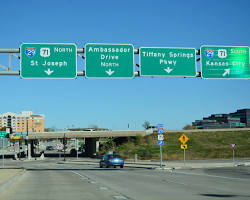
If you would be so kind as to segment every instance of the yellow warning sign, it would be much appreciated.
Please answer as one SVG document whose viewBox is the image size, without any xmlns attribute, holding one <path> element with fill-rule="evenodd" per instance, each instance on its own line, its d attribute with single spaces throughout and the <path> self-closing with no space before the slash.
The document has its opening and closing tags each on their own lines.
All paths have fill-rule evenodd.
<svg viewBox="0 0 250 200">
<path fill-rule="evenodd" d="M 18 136 L 12 136 L 11 139 L 20 139 L 22 137 Z"/>
<path fill-rule="evenodd" d="M 187 144 L 181 144 L 181 149 L 187 149 Z"/>
<path fill-rule="evenodd" d="M 189 139 L 184 133 L 179 137 L 179 141 L 183 144 L 185 144 Z"/>
</svg>

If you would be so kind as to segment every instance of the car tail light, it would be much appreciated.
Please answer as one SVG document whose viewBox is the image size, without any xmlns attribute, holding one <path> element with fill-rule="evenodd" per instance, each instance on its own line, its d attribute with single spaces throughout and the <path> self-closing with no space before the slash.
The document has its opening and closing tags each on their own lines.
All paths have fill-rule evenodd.
<svg viewBox="0 0 250 200">
<path fill-rule="evenodd" d="M 123 161 L 125 159 L 119 159 Z"/>
<path fill-rule="evenodd" d="M 109 159 L 109 161 L 113 161 L 113 159 Z"/>
</svg>

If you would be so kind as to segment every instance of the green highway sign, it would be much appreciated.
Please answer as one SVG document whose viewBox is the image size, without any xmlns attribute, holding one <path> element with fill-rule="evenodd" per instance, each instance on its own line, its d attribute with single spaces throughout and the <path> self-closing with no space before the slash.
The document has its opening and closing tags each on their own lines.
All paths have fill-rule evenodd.
<svg viewBox="0 0 250 200">
<path fill-rule="evenodd" d="M 161 76 L 184 77 L 196 77 L 196 49 L 192 48 L 166 48 L 156 47 L 158 48 L 150 47 L 140 47 L 140 58 L 141 76 Z"/>
<path fill-rule="evenodd" d="M 85 74 L 86 78 L 134 78 L 134 49 L 133 45 L 127 44 L 85 44 Z"/>
<path fill-rule="evenodd" d="M 201 54 L 201 77 L 207 79 L 211 78 L 228 79 L 250 79 L 249 51 L 249 47 L 245 46 L 201 46 L 200 52 Z"/>
<path fill-rule="evenodd" d="M 0 131 L 0 138 L 6 138 L 7 134 L 5 131 Z"/>
<path fill-rule="evenodd" d="M 51 44 L 41 43 L 22 43 L 20 53 L 21 60 L 20 64 L 21 74 L 20 74 L 22 78 L 48 78 L 46 79 L 55 78 L 77 78 L 77 48 L 75 44 L 67 43 L 69 44 L 55 44 L 49 43 Z"/>
</svg>

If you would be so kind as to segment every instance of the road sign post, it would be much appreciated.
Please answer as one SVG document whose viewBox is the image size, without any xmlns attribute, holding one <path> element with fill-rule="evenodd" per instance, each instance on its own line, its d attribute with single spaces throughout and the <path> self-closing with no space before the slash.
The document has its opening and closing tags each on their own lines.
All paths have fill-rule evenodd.
<svg viewBox="0 0 250 200">
<path fill-rule="evenodd" d="M 249 47 L 245 46 L 201 46 L 200 52 L 201 56 L 200 55 L 201 61 L 201 74 L 202 78 L 207 79 L 211 78 L 216 79 L 214 78 L 223 79 L 250 79 L 249 51 Z"/>
<path fill-rule="evenodd" d="M 160 147 L 160 168 L 162 168 L 162 145 L 164 145 L 164 137 L 163 132 L 164 134 L 163 126 L 164 128 L 163 124 L 159 124 L 157 125 L 158 129 L 158 134 L 159 132 L 158 137 L 158 144 Z"/>
<path fill-rule="evenodd" d="M 5 164 L 4 163 L 4 138 L 2 138 L 2 165 L 3 169 Z"/>
<path fill-rule="evenodd" d="M 50 43 L 52 44 L 40 43 L 22 43 L 20 50 L 20 74 L 22 78 L 44 78 L 49 79 L 60 78 L 64 78 L 73 79 L 77 77 L 77 48 L 75 44 L 67 43 L 69 44 L 56 44 Z"/>
<path fill-rule="evenodd" d="M 75 141 L 76 151 L 76 156 L 78 160 L 78 139 L 76 137 Z"/>
<path fill-rule="evenodd" d="M 184 150 L 184 167 L 186 164 L 186 160 L 185 156 L 186 156 L 185 152 L 185 148 Z"/>
<path fill-rule="evenodd" d="M 184 153 L 184 167 L 186 163 L 186 152 L 185 152 L 187 148 L 187 144 L 181 144 L 181 149 L 183 149 Z"/>
<path fill-rule="evenodd" d="M 140 58 L 141 76 L 160 76 L 183 77 L 196 77 L 196 49 L 192 48 L 164 48 L 156 47 L 158 48 L 150 47 L 140 47 Z"/>
<path fill-rule="evenodd" d="M 233 151 L 233 164 L 235 160 L 234 148 Z"/>
<path fill-rule="evenodd" d="M 86 78 L 134 78 L 134 49 L 133 45 L 129 44 L 85 44 L 85 73 Z"/>
<path fill-rule="evenodd" d="M 184 133 L 179 137 L 179 141 L 182 143 L 180 147 L 182 147 L 180 148 L 184 150 L 184 167 L 186 164 L 186 154 L 185 150 L 187 149 L 187 144 L 186 143 L 189 139 Z"/>
<path fill-rule="evenodd" d="M 232 145 L 231 143 L 231 147 L 233 152 L 233 164 L 235 161 L 235 152 L 234 151 L 236 147 L 236 144 L 234 142 Z"/>
</svg>

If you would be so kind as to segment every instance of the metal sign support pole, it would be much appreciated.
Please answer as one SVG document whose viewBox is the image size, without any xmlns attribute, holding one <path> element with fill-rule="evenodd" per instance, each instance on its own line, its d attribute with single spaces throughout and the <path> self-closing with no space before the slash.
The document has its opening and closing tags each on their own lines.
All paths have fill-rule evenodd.
<svg viewBox="0 0 250 200">
<path fill-rule="evenodd" d="M 19 149 L 19 160 L 21 160 L 21 156 L 20 149 L 21 145 L 20 147 L 20 140 L 18 141 L 19 147 L 18 145 Z"/>
<path fill-rule="evenodd" d="M 162 145 L 160 145 L 160 168 L 162 168 Z"/>
<path fill-rule="evenodd" d="M 34 147 L 34 151 L 35 161 L 36 159 L 36 145 L 32 144 L 34 145 L 33 149 Z"/>
<path fill-rule="evenodd" d="M 2 137 L 2 158 L 3 156 L 2 165 L 3 169 L 4 167 L 4 147 L 3 149 L 4 145 L 4 139 Z"/>
<path fill-rule="evenodd" d="M 64 161 L 66 161 L 65 156 L 66 145 L 65 142 L 65 133 L 64 136 L 63 141 L 64 153 Z"/>
<path fill-rule="evenodd" d="M 26 141 L 26 159 L 30 158 L 28 156 L 28 150 L 29 152 L 28 148 L 29 144 L 28 146 L 28 133 L 29 135 L 28 130 L 28 120 L 26 117 L 26 130 L 27 128 L 26 133 L 26 139 L 25 137 Z"/>
<path fill-rule="evenodd" d="M 185 154 L 185 147 L 184 149 L 184 167 L 186 163 Z"/>
<path fill-rule="evenodd" d="M 234 148 L 233 150 L 233 164 L 235 161 L 235 159 L 234 156 L 235 158 L 234 153 Z"/>
<path fill-rule="evenodd" d="M 78 160 L 78 139 L 76 138 L 75 143 L 76 141 L 75 147 L 76 145 L 76 155 Z"/>
</svg>

